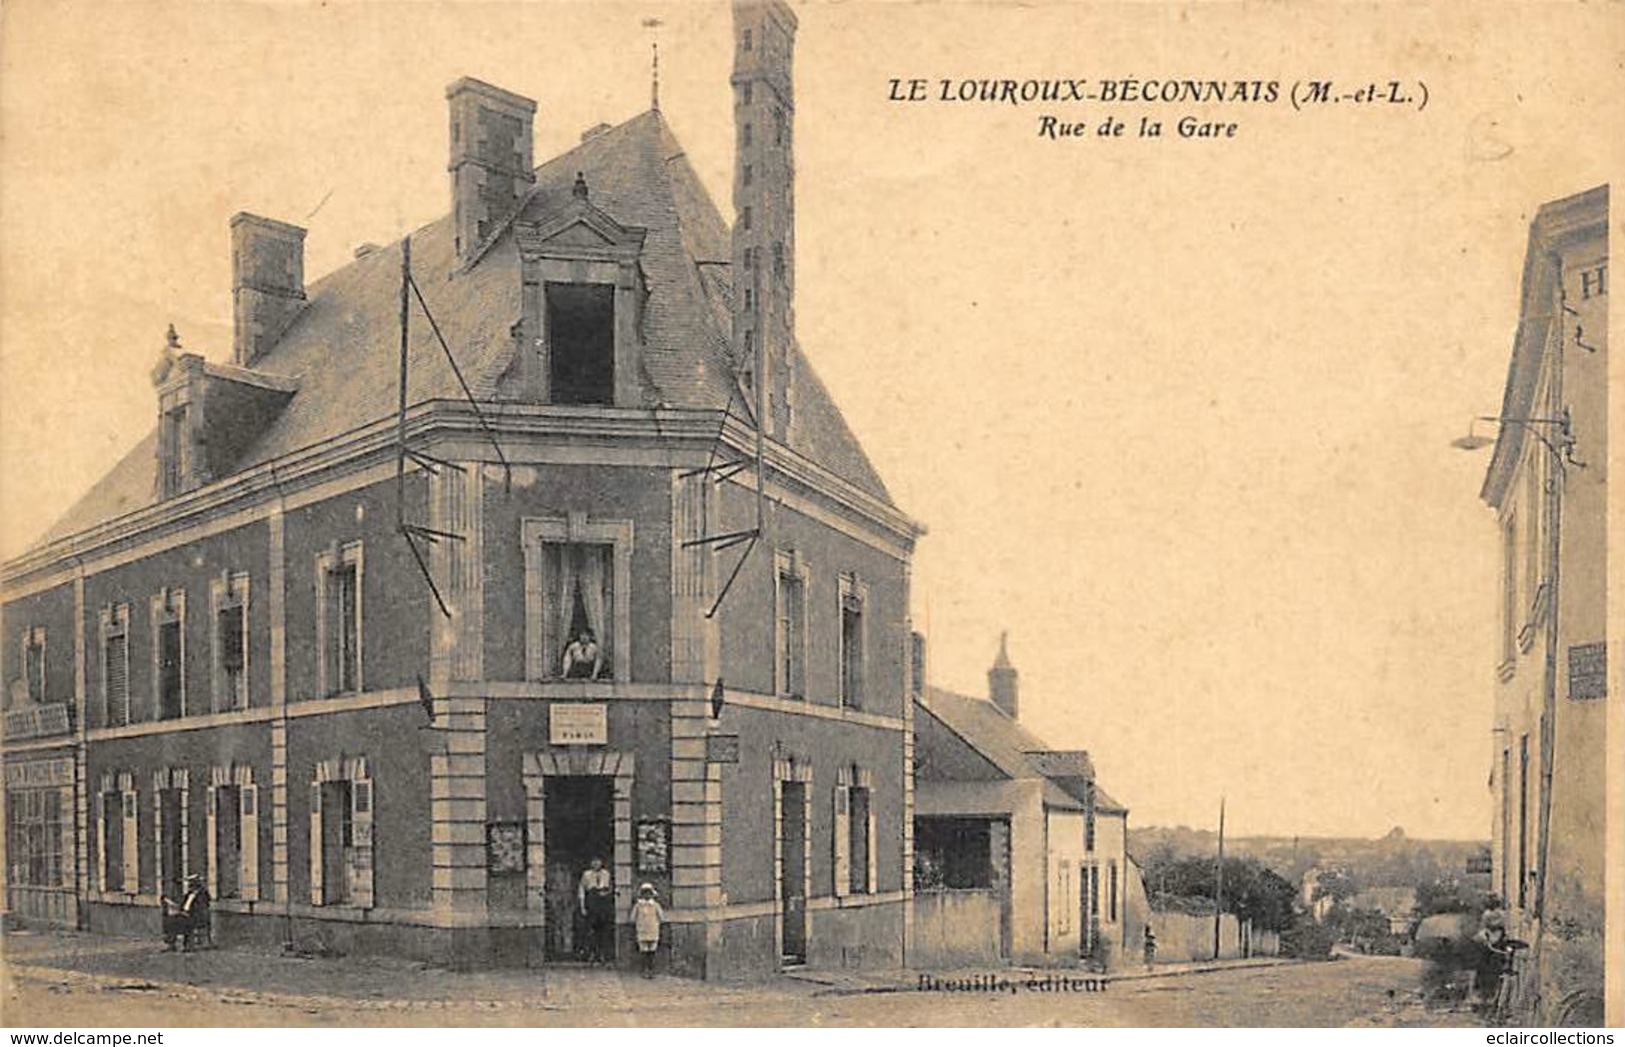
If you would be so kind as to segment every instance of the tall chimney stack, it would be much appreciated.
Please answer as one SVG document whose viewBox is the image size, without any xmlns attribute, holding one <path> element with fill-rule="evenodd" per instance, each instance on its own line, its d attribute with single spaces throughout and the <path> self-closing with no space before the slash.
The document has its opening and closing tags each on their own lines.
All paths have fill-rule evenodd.
<svg viewBox="0 0 1625 1047">
<path fill-rule="evenodd" d="M 466 76 L 446 88 L 450 119 L 450 153 L 448 169 L 452 176 L 453 207 L 457 259 L 463 263 L 471 261 L 497 224 L 509 217 L 534 183 L 533 146 L 534 101 Z"/>
<path fill-rule="evenodd" d="M 1011 662 L 1008 653 L 1007 646 L 1008 632 L 1001 632 L 1000 647 L 993 666 L 988 672 L 990 700 L 1013 720 L 1018 718 L 1018 673 Z"/>
<path fill-rule="evenodd" d="M 306 229 L 240 211 L 231 219 L 234 321 L 233 362 L 241 367 L 252 367 L 260 356 L 274 345 L 304 305 L 303 252 Z"/>
<path fill-rule="evenodd" d="M 764 408 L 766 429 L 776 440 L 786 440 L 791 425 L 790 368 L 794 338 L 794 275 L 793 52 L 798 21 L 785 0 L 734 0 L 735 63 L 732 78 L 736 129 L 735 212 L 732 263 L 735 287 L 732 344 L 735 357 L 748 372 L 757 404 Z"/>
</svg>

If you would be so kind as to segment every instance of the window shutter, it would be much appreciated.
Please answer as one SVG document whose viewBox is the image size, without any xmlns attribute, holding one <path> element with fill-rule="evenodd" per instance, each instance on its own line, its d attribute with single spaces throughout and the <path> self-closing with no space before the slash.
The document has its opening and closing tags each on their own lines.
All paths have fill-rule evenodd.
<svg viewBox="0 0 1625 1047">
<path fill-rule="evenodd" d="M 239 891 L 241 899 L 251 902 L 259 900 L 259 871 L 257 809 L 257 786 L 250 784 L 239 787 L 240 806 L 239 829 L 240 835 L 239 858 Z"/>
<path fill-rule="evenodd" d="M 310 787 L 310 843 L 309 847 L 310 893 L 311 904 L 318 906 L 323 904 L 323 852 L 324 848 L 322 798 L 322 782 L 313 782 Z"/>
<path fill-rule="evenodd" d="M 138 794 L 133 790 L 122 792 L 122 844 L 123 890 L 127 893 L 134 894 L 139 892 L 139 877 Z"/>
<path fill-rule="evenodd" d="M 207 790 L 206 841 L 207 875 L 207 888 L 211 898 L 219 898 L 218 853 L 218 804 L 221 798 L 220 790 L 215 785 L 210 785 Z"/>
<path fill-rule="evenodd" d="M 109 885 L 108 827 L 109 805 L 107 799 L 107 794 L 104 790 L 98 796 L 97 853 L 99 857 L 99 865 L 97 881 L 99 891 L 105 895 Z"/>
<path fill-rule="evenodd" d="M 351 866 L 352 883 L 351 902 L 356 908 L 369 909 L 373 907 L 374 878 L 373 847 L 373 796 L 372 781 L 365 779 L 359 779 L 352 782 L 351 797 L 352 809 L 353 859 Z"/>
<path fill-rule="evenodd" d="M 166 894 L 167 882 L 166 875 L 164 847 L 165 831 L 163 805 L 163 789 L 154 788 L 153 793 L 154 893 L 161 897 Z"/>
<path fill-rule="evenodd" d="M 834 854 L 834 896 L 843 897 L 849 893 L 851 879 L 850 862 L 850 791 L 848 786 L 836 785 L 834 793 L 834 825 L 833 832 Z"/>
<path fill-rule="evenodd" d="M 869 794 L 866 806 L 867 822 L 866 826 L 867 842 L 867 864 L 866 875 L 867 893 L 874 894 L 877 890 L 877 869 L 875 799 L 872 789 Z"/>
</svg>

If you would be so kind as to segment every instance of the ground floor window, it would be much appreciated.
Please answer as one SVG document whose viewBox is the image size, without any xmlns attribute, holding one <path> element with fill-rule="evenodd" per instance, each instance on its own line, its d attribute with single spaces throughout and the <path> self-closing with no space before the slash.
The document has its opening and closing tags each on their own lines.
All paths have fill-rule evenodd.
<svg viewBox="0 0 1625 1047">
<path fill-rule="evenodd" d="M 104 892 L 138 893 L 138 875 L 139 840 L 138 829 L 138 794 L 134 787 L 133 775 L 126 773 L 115 774 L 110 772 L 102 776 L 98 807 L 98 833 L 99 887 Z"/>
<path fill-rule="evenodd" d="M 257 789 L 247 768 L 239 766 L 233 769 L 216 768 L 210 791 L 208 814 L 208 860 L 210 893 L 217 898 L 239 898 L 251 901 L 258 900 L 258 802 Z"/>
<path fill-rule="evenodd" d="M 921 818 L 915 822 L 915 890 L 950 889 L 985 889 L 994 886 L 994 871 L 991 821 L 987 819 L 951 818 Z"/>
<path fill-rule="evenodd" d="M 833 842 L 834 846 L 834 895 L 874 893 L 876 883 L 875 827 L 872 797 L 872 777 L 869 770 L 855 766 L 838 770 L 835 793 Z"/>
<path fill-rule="evenodd" d="M 13 789 L 6 792 L 8 882 L 14 886 L 61 887 L 65 881 L 63 838 L 63 805 L 61 789 Z"/>
<path fill-rule="evenodd" d="M 374 869 L 373 828 L 373 783 L 367 773 L 365 760 L 359 757 L 324 762 L 317 767 L 316 779 L 310 786 L 310 893 L 312 905 L 369 908 L 373 906 Z"/>
</svg>

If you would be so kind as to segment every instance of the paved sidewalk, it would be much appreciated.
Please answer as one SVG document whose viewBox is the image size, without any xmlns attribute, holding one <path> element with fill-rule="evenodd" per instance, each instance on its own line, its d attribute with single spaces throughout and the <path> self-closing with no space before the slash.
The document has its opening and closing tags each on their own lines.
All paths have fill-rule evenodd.
<svg viewBox="0 0 1625 1047">
<path fill-rule="evenodd" d="M 726 1004 L 762 999 L 764 993 L 804 997 L 810 993 L 805 985 L 781 982 L 749 986 L 723 985 L 667 976 L 645 979 L 630 971 L 571 967 L 458 971 L 388 957 L 304 958 L 267 950 L 229 948 L 172 954 L 150 940 L 101 937 L 87 934 L 13 931 L 4 935 L 6 973 L 12 978 L 65 987 L 156 993 L 179 999 L 198 998 L 247 1004 L 363 1010 L 523 1007 L 544 1010 L 627 1010 L 665 1007 L 673 1002 Z"/>
<path fill-rule="evenodd" d="M 1076 981 L 1095 979 L 1112 983 L 1187 976 L 1213 972 L 1295 965 L 1306 961 L 1274 957 L 1254 958 L 1180 963 L 1159 963 L 1148 969 L 1142 966 L 1104 973 L 1079 968 L 1049 967 L 989 967 L 919 970 L 901 968 L 861 971 L 802 968 L 785 971 L 784 978 L 819 986 L 816 995 L 848 995 L 918 991 L 924 978 L 967 983 L 972 979 L 1003 979 L 1020 983 L 1048 978 L 1064 978 Z"/>
</svg>

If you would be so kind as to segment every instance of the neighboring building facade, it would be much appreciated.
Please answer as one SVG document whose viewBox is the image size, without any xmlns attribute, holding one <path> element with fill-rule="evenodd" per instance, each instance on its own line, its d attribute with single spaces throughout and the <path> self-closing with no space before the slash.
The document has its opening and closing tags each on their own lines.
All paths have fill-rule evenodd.
<svg viewBox="0 0 1625 1047">
<path fill-rule="evenodd" d="M 1502 554 L 1499 655 L 1492 757 L 1492 889 L 1506 899 L 1512 935 L 1533 943 L 1540 1024 L 1602 1017 L 1606 792 L 1606 564 L 1608 189 L 1603 186 L 1542 206 L 1531 225 L 1520 309 L 1502 408 L 1500 431 L 1480 497 L 1497 513 Z"/>
<path fill-rule="evenodd" d="M 1052 750 L 1019 724 L 1019 679 L 1003 641 L 989 676 L 990 698 L 985 700 L 925 686 L 915 699 L 915 911 L 912 962 L 928 965 L 998 961 L 1074 965 L 1083 959 L 1112 963 L 1125 955 L 1126 879 L 1135 873 L 1126 856 L 1126 810 L 1099 790 L 1087 752 Z"/>
<path fill-rule="evenodd" d="M 796 19 L 780 0 L 735 5 L 736 208 L 732 229 L 708 198 L 657 107 L 533 168 L 534 102 L 472 79 L 450 85 L 452 214 L 411 234 L 409 294 L 404 244 L 360 250 L 352 263 L 306 287 L 301 228 L 244 214 L 232 221 L 235 335 L 231 364 L 207 362 L 171 338 L 156 372 L 159 425 L 32 550 L 4 566 L 6 910 L 13 917 L 113 933 L 156 934 L 159 901 L 193 871 L 209 879 L 220 940 L 319 940 L 335 948 L 472 963 L 569 961 L 584 947 L 576 887 L 594 857 L 609 869 L 623 955 L 633 888 L 650 880 L 666 905 L 671 966 L 694 976 L 735 977 L 804 962 L 827 966 L 901 963 L 909 913 L 911 720 L 907 618 L 909 562 L 919 528 L 896 507 L 793 339 L 792 51 Z M 473 394 L 466 399 L 438 339 L 442 334 Z"/>
</svg>

